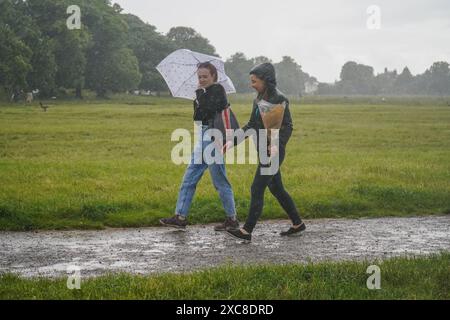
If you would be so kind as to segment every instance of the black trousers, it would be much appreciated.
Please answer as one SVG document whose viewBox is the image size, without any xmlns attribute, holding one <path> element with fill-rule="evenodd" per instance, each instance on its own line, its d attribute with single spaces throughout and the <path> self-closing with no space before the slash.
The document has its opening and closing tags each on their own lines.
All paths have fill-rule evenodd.
<svg viewBox="0 0 450 320">
<path fill-rule="evenodd" d="M 279 148 L 279 169 L 275 175 L 261 175 L 261 164 L 259 164 L 251 187 L 251 199 L 249 213 L 245 224 L 243 228 L 248 232 L 251 233 L 256 225 L 257 222 L 262 213 L 264 202 L 264 194 L 267 187 L 268 187 L 270 191 L 275 197 L 288 215 L 294 225 L 298 225 L 302 223 L 299 213 L 291 197 L 284 187 L 282 182 L 282 178 L 280 169 L 285 156 L 285 148 L 281 146 Z"/>
</svg>

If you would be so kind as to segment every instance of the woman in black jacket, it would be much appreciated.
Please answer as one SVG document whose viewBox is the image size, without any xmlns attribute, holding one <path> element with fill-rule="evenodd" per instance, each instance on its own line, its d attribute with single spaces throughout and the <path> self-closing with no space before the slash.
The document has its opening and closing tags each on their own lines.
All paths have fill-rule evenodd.
<svg viewBox="0 0 450 320">
<path fill-rule="evenodd" d="M 293 128 L 291 115 L 289 109 L 289 101 L 276 87 L 276 81 L 275 70 L 272 64 L 268 63 L 263 63 L 253 68 L 250 72 L 251 85 L 258 93 L 257 98 L 254 100 L 252 112 L 249 122 L 241 129 L 245 131 L 249 129 L 255 129 L 257 133 L 261 129 L 266 129 L 264 125 L 259 106 L 263 102 L 276 105 L 283 104 L 285 105 L 283 117 L 279 131 L 279 148 L 272 144 L 268 149 L 268 154 L 273 157 L 278 155 L 280 167 L 285 157 L 286 146 L 291 135 Z M 291 197 L 284 188 L 281 175 L 280 168 L 274 175 L 268 175 L 262 174 L 262 170 L 266 165 L 260 161 L 251 187 L 251 200 L 249 212 L 245 225 L 241 229 L 229 230 L 226 232 L 233 237 L 247 241 L 251 241 L 251 234 L 263 210 L 264 193 L 267 186 L 288 215 L 293 224 L 287 231 L 281 232 L 282 237 L 301 233 L 307 228 L 300 218 L 299 213 Z M 258 153 L 260 156 L 260 149 Z"/>
<path fill-rule="evenodd" d="M 217 70 L 213 64 L 207 62 L 199 64 L 197 73 L 199 82 L 199 87 L 196 91 L 196 98 L 194 102 L 194 120 L 201 126 L 199 142 L 195 147 L 190 163 L 187 168 L 179 191 L 177 203 L 174 217 L 166 218 L 160 220 L 162 225 L 183 229 L 188 225 L 187 218 L 194 194 L 198 183 L 206 169 L 209 169 L 213 182 L 214 186 L 218 192 L 225 210 L 227 217 L 223 223 L 215 227 L 215 231 L 224 231 L 231 228 L 238 228 L 239 224 L 236 217 L 235 201 L 233 191 L 226 175 L 225 165 L 224 161 L 209 163 L 203 158 L 203 150 L 209 146 L 213 141 L 212 137 L 208 134 L 208 130 L 212 127 L 215 116 L 229 106 L 225 90 L 221 84 L 217 83 L 218 77 Z"/>
</svg>

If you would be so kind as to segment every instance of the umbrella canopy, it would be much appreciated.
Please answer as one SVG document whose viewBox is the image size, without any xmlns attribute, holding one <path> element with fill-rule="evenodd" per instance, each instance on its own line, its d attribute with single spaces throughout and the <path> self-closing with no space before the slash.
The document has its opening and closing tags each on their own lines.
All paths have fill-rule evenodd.
<svg viewBox="0 0 450 320">
<path fill-rule="evenodd" d="M 190 99 L 195 99 L 195 92 L 198 87 L 197 66 L 199 63 L 208 62 L 212 63 L 216 67 L 218 74 L 218 81 L 225 89 L 226 93 L 235 93 L 236 91 L 231 79 L 225 74 L 224 62 L 217 57 L 191 51 L 187 49 L 180 49 L 172 53 L 159 63 L 156 68 L 164 78 L 173 96 L 176 97 Z"/>
</svg>

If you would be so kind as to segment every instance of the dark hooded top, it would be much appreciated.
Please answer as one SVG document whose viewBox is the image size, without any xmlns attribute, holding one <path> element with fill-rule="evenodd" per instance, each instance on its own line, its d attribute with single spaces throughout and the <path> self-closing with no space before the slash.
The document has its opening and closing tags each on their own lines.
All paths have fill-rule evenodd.
<svg viewBox="0 0 450 320">
<path fill-rule="evenodd" d="M 194 121 L 202 121 L 202 124 L 207 125 L 211 125 L 214 119 L 216 114 L 219 113 L 229 106 L 229 105 L 224 87 L 220 83 L 215 83 L 210 86 L 206 88 L 196 89 L 196 98 L 194 101 L 194 113 L 193 117 Z"/>
<path fill-rule="evenodd" d="M 267 87 L 267 94 L 264 99 L 270 103 L 277 104 L 285 102 L 286 106 L 282 123 L 279 133 L 279 143 L 280 147 L 285 147 L 293 131 L 293 125 L 289 107 L 289 101 L 276 87 L 277 83 L 275 70 L 272 64 L 268 63 L 264 63 L 254 67 L 249 73 L 252 74 L 263 80 Z M 257 133 L 259 129 L 265 129 L 262 119 L 259 113 L 259 109 L 257 103 L 263 98 L 262 94 L 258 94 L 257 98 L 253 101 L 253 107 L 249 122 L 241 129 L 245 131 L 251 128 L 255 129 Z M 235 139 L 235 144 L 238 142 Z"/>
</svg>

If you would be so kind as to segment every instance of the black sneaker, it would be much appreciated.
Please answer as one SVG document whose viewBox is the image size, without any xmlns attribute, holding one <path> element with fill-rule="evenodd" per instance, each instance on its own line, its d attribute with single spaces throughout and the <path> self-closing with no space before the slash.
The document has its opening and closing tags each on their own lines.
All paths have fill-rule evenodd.
<svg viewBox="0 0 450 320">
<path fill-rule="evenodd" d="M 302 223 L 299 227 L 295 228 L 294 227 L 290 227 L 289 230 L 281 232 L 280 235 L 283 236 L 300 235 L 306 230 L 306 227 L 304 223 Z"/>
<path fill-rule="evenodd" d="M 232 237 L 241 240 L 245 240 L 243 241 L 248 243 L 251 242 L 251 234 L 244 234 L 240 229 L 237 229 L 233 230 L 226 230 L 227 235 L 228 235 Z"/>
<path fill-rule="evenodd" d="M 225 221 L 221 224 L 220 225 L 216 225 L 214 228 L 215 231 L 219 231 L 234 230 L 239 228 L 239 222 L 237 219 L 233 220 L 232 218 L 228 217 L 227 217 Z"/>
<path fill-rule="evenodd" d="M 181 219 L 179 215 L 174 215 L 174 216 L 170 218 L 166 218 L 160 219 L 160 223 L 165 226 L 173 227 L 179 229 L 185 229 L 188 223 L 187 219 Z"/>
</svg>

